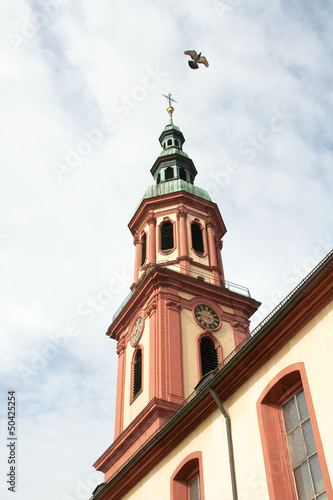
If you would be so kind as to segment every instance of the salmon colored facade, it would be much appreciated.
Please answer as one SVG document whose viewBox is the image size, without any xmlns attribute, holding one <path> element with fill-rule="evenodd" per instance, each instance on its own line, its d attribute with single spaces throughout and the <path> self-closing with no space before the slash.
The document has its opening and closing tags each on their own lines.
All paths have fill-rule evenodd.
<svg viewBox="0 0 333 500">
<path fill-rule="evenodd" d="M 160 136 L 162 151 L 151 170 L 156 183 L 148 189 L 129 224 L 135 244 L 134 279 L 130 296 L 115 316 L 107 334 L 117 342 L 118 367 L 115 429 L 115 440 L 95 463 L 95 468 L 105 473 L 105 480 L 93 493 L 93 499 L 143 499 L 201 500 L 302 499 L 302 488 L 314 488 L 313 498 L 320 500 L 333 499 L 330 475 L 333 469 L 333 441 L 331 429 L 333 345 L 332 270 L 333 254 L 329 254 L 324 260 L 250 336 L 250 318 L 260 305 L 245 288 L 226 282 L 221 256 L 222 242 L 226 229 L 218 208 L 205 191 L 192 185 L 197 171 L 183 149 L 184 137 L 172 120 L 172 107 L 170 111 L 170 121 Z M 306 442 L 305 458 L 295 464 L 293 444 L 300 432 L 311 434 L 311 446 Z M 302 419 L 290 431 L 286 425 L 289 408 Z"/>
</svg>

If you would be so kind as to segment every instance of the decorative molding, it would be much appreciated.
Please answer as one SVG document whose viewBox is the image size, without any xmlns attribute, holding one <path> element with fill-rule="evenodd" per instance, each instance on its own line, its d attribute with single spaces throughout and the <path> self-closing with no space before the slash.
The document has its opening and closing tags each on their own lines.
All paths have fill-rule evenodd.
<svg viewBox="0 0 333 500">
<path fill-rule="evenodd" d="M 140 238 L 137 232 L 136 232 L 133 239 L 133 243 L 135 246 L 140 243 Z"/>
<path fill-rule="evenodd" d="M 123 337 L 118 341 L 117 345 L 116 352 L 118 356 L 119 356 L 125 353 L 127 343 L 124 337 Z"/>
<path fill-rule="evenodd" d="M 183 205 L 179 205 L 177 208 L 177 217 L 179 218 L 184 217 L 186 220 L 187 214 L 187 208 Z"/>
<path fill-rule="evenodd" d="M 184 308 L 183 307 L 180 302 L 174 300 L 170 300 L 165 304 L 170 308 L 174 308 L 180 311 Z"/>
<path fill-rule="evenodd" d="M 148 317 L 152 317 L 151 316 L 155 311 L 157 307 L 157 302 L 155 298 L 153 298 L 147 305 L 145 309 L 145 312 Z"/>
<path fill-rule="evenodd" d="M 215 225 L 211 217 L 209 217 L 207 221 L 207 228 L 210 228 L 214 229 L 215 227 Z"/>
<path fill-rule="evenodd" d="M 148 216 L 146 217 L 146 221 L 149 225 L 152 224 L 156 224 L 156 219 L 157 221 L 155 214 L 154 216 L 154 212 L 151 210 L 150 209 Z"/>
</svg>

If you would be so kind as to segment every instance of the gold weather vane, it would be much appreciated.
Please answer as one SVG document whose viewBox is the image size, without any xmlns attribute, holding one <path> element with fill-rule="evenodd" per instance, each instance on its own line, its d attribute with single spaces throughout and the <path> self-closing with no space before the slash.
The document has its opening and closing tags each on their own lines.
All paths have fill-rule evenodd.
<svg viewBox="0 0 333 500">
<path fill-rule="evenodd" d="M 172 94 L 170 93 L 167 94 L 169 95 L 162 94 L 163 96 L 167 98 L 169 102 L 169 107 L 168 105 L 167 112 L 169 113 L 171 122 L 172 122 L 172 114 L 174 110 L 174 108 L 172 106 L 171 102 L 173 102 L 177 103 L 178 102 L 171 98 Z"/>
</svg>

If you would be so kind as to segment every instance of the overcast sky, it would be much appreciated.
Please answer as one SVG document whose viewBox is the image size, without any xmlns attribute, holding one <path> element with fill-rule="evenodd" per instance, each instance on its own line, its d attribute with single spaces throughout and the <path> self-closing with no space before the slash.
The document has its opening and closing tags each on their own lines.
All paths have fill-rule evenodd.
<svg viewBox="0 0 333 500">
<path fill-rule="evenodd" d="M 0 229 L 1 300 L 0 497 L 5 500 L 14 498 L 3 478 L 9 472 L 7 440 L 7 390 L 17 391 L 17 500 L 64 500 L 87 499 L 104 477 L 91 466 L 113 440 L 116 373 L 115 342 L 104 336 L 114 313 L 128 293 L 133 280 L 134 246 L 127 225 L 147 187 L 154 182 L 149 171 L 160 151 L 158 137 L 168 121 L 166 95 L 169 91 L 175 100 L 174 123 L 180 127 L 186 139 L 184 147 L 198 170 L 196 185 L 208 190 L 219 207 L 227 229 L 222 254 L 227 280 L 248 287 L 252 295 L 264 305 L 253 321 L 253 327 L 332 249 L 332 61 L 333 3 L 322 0 L 251 0 L 163 0 L 49 0 L 44 2 L 19 0 L 0 3 L 1 44 L 0 51 L 2 203 Z M 200 50 L 209 60 L 209 68 L 190 70 L 184 50 Z"/>
</svg>

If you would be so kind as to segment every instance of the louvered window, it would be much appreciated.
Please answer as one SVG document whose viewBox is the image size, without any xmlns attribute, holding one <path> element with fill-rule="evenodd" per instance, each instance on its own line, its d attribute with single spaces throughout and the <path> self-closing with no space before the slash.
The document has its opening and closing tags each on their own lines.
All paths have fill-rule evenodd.
<svg viewBox="0 0 333 500">
<path fill-rule="evenodd" d="M 141 391 L 142 387 L 142 352 L 139 348 L 136 352 L 134 361 L 133 366 L 133 398 Z"/>
<path fill-rule="evenodd" d="M 217 350 L 213 342 L 210 338 L 206 337 L 202 337 L 200 344 L 201 366 L 202 372 L 202 376 L 206 375 L 206 374 L 215 369 L 218 365 L 218 357 Z"/>
<path fill-rule="evenodd" d="M 164 253 L 165 252 L 172 250 L 174 246 L 173 229 L 173 224 L 170 222 L 165 222 L 161 227 L 161 249 Z"/>
<path fill-rule="evenodd" d="M 146 234 L 144 234 L 142 238 L 142 244 L 141 249 L 142 247 L 141 254 L 141 266 L 143 266 L 145 262 L 146 258 Z"/>
<path fill-rule="evenodd" d="M 192 224 L 191 226 L 192 246 L 196 253 L 203 256 L 204 252 L 203 234 L 202 230 L 198 224 Z"/>
<path fill-rule="evenodd" d="M 168 167 L 167 169 L 166 167 L 165 174 L 165 180 L 169 180 L 174 178 L 174 171 L 172 167 Z"/>
<path fill-rule="evenodd" d="M 187 180 L 186 177 L 186 171 L 185 169 L 181 167 L 179 170 L 179 174 L 180 178 L 181 179 L 186 181 Z"/>
</svg>

